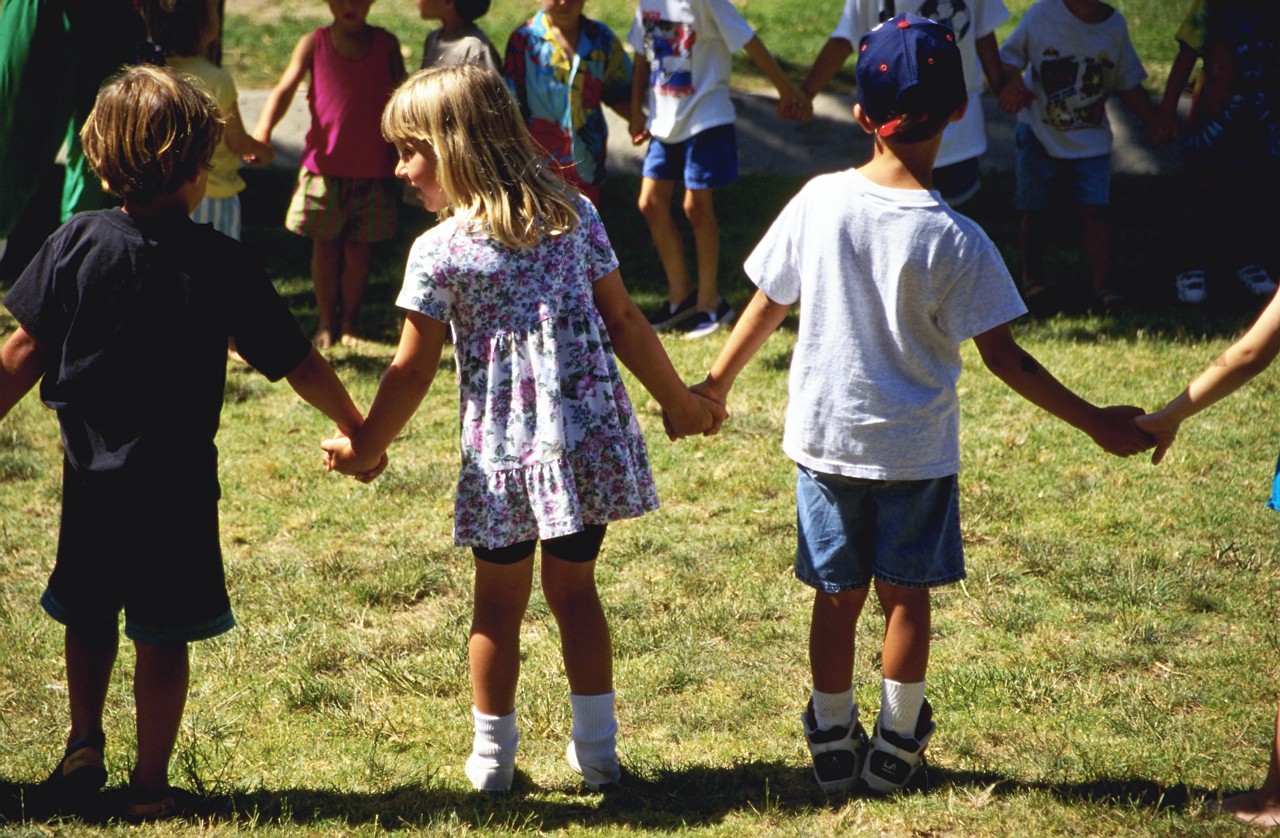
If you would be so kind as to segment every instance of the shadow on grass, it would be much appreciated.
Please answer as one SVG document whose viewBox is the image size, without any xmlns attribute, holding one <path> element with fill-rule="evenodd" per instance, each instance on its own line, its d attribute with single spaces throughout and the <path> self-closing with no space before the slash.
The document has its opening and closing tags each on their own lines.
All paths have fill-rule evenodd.
<svg viewBox="0 0 1280 838">
<path fill-rule="evenodd" d="M 644 776 L 625 775 L 620 787 L 605 794 L 539 788 L 518 771 L 514 791 L 506 795 L 484 795 L 429 782 L 426 786 L 402 786 L 376 793 L 304 788 L 247 791 L 193 798 L 186 814 L 205 823 L 300 825 L 336 823 L 355 825 L 374 823 L 387 830 L 459 823 L 482 829 L 520 828 L 544 830 L 617 825 L 660 830 L 716 825 L 738 812 L 800 815 L 845 806 L 850 797 L 823 795 L 815 789 L 809 766 L 757 761 L 724 766 L 653 769 Z M 1101 779 L 1080 783 L 1029 783 L 990 772 L 953 771 L 931 767 L 922 773 L 917 787 L 905 793 L 941 794 L 949 790 L 1011 798 L 1028 793 L 1044 793 L 1066 804 L 1114 805 L 1160 812 L 1180 812 L 1194 801 L 1217 798 L 1219 792 L 1180 784 L 1169 785 L 1143 778 Z M 0 823 L 37 822 L 69 817 L 86 822 L 105 823 L 121 808 L 121 790 L 104 791 L 90 808 L 70 816 L 41 811 L 37 785 L 0 781 Z"/>
</svg>

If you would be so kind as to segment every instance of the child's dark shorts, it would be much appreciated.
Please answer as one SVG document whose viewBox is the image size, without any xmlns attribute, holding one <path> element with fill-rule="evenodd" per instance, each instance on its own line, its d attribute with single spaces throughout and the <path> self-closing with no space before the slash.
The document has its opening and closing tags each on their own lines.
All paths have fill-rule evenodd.
<svg viewBox="0 0 1280 838">
<path fill-rule="evenodd" d="M 705 129 L 683 142 L 665 143 L 655 138 L 650 141 L 643 164 L 642 176 L 656 180 L 684 181 L 686 189 L 711 189 L 729 185 L 738 180 L 739 168 L 735 126 L 731 123 Z"/>
<path fill-rule="evenodd" d="M 219 538 L 216 488 L 165 481 L 85 481 L 68 465 L 64 464 L 62 513 L 56 563 L 41 603 L 51 617 L 67 626 L 90 632 L 116 633 L 120 609 L 125 611 L 125 635 L 134 641 L 159 644 L 176 644 L 213 637 L 231 629 L 235 625 L 226 588 Z"/>
<path fill-rule="evenodd" d="M 608 525 L 587 525 L 579 532 L 542 541 L 543 558 L 549 555 L 570 563 L 587 563 L 597 560 Z M 530 540 L 498 548 L 471 547 L 474 557 L 479 561 L 501 565 L 515 564 L 531 556 L 538 542 Z"/>
<path fill-rule="evenodd" d="M 908 481 L 863 479 L 823 473 L 799 465 L 797 476 L 797 506 L 798 540 L 795 574 L 804 584 L 830 594 L 867 587 L 873 579 L 902 587 L 931 588 L 958 582 L 966 576 L 959 519 L 958 480 L 956 475 L 927 480 Z"/>
</svg>

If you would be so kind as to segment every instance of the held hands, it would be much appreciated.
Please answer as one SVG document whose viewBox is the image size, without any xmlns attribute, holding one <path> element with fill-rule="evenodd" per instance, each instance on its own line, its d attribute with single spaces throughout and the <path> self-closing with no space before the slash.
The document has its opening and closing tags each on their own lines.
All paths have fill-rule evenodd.
<svg viewBox="0 0 1280 838">
<path fill-rule="evenodd" d="M 813 102 L 799 87 L 789 83 L 787 90 L 783 91 L 776 105 L 777 118 L 787 121 L 797 121 L 808 124 L 813 116 Z"/>
<path fill-rule="evenodd" d="M 1156 439 L 1143 431 L 1135 421 L 1145 413 L 1140 407 L 1123 405 L 1098 408 L 1097 420 L 1087 432 L 1094 442 L 1108 453 L 1124 458 L 1149 449 L 1157 444 Z"/>
<path fill-rule="evenodd" d="M 341 435 L 321 442 L 321 447 L 325 454 L 325 471 L 334 471 L 354 477 L 361 482 L 368 483 L 377 478 L 386 468 L 388 464 L 387 456 L 384 451 L 376 460 L 358 455 L 352 445 L 351 439 L 347 436 Z"/>
<path fill-rule="evenodd" d="M 1026 108 L 1031 106 L 1036 97 L 1026 86 L 1020 73 L 1016 72 L 1006 72 L 997 100 L 1000 107 L 1007 113 L 1013 115 Z"/>
<path fill-rule="evenodd" d="M 641 109 L 633 107 L 632 114 L 628 124 L 628 132 L 631 137 L 633 145 L 640 145 L 647 141 L 650 137 L 649 131 L 647 127 L 647 116 Z"/>
<path fill-rule="evenodd" d="M 699 392 L 698 387 L 690 388 L 687 398 L 681 399 L 681 404 L 670 408 L 663 408 L 663 424 L 669 439 L 675 441 L 694 434 L 709 436 L 716 434 L 728 416 L 727 410 L 722 402 L 718 402 Z"/>
<path fill-rule="evenodd" d="M 1158 465 L 1162 460 L 1176 438 L 1181 422 L 1168 417 L 1166 411 L 1162 410 L 1151 414 L 1137 416 L 1134 421 L 1137 428 L 1155 440 L 1155 446 L 1151 459 L 1152 465 Z"/>
</svg>

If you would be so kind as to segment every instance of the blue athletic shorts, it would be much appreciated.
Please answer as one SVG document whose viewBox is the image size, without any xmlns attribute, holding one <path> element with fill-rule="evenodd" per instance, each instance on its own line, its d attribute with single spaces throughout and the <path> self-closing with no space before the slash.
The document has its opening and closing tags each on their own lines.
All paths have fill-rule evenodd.
<svg viewBox="0 0 1280 838">
<path fill-rule="evenodd" d="M 643 165 L 643 176 L 655 180 L 683 181 L 686 189 L 709 189 L 730 185 L 738 179 L 739 171 L 736 132 L 732 123 L 707 129 L 682 142 L 669 144 L 651 138 Z"/>
<path fill-rule="evenodd" d="M 797 474 L 797 506 L 798 542 L 794 575 L 801 581 L 820 591 L 834 593 L 867 587 L 873 579 L 904 587 L 931 588 L 954 583 L 966 577 L 959 520 L 958 481 L 956 475 L 921 481 L 868 480 L 821 473 L 799 466 Z"/>
<path fill-rule="evenodd" d="M 1068 159 L 1051 157 L 1029 127 L 1019 123 L 1015 133 L 1016 153 L 1015 172 L 1016 176 L 1015 207 L 1022 212 L 1039 212 L 1048 210 L 1054 188 L 1069 187 L 1071 196 L 1076 206 L 1109 206 L 1110 154 L 1086 158 Z"/>
</svg>

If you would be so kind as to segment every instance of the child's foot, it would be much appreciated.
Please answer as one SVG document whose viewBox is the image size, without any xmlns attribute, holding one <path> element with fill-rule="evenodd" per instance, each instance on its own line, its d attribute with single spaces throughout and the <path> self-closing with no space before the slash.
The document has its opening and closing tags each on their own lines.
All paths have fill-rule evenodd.
<svg viewBox="0 0 1280 838">
<path fill-rule="evenodd" d="M 330 330 L 326 328 L 320 328 L 315 334 L 312 339 L 312 346 L 319 350 L 326 350 L 332 347 L 334 342 L 333 336 Z"/>
<path fill-rule="evenodd" d="M 98 732 L 68 745 L 56 768 L 42 785 L 42 789 L 51 797 L 50 802 L 61 808 L 79 806 L 91 799 L 105 784 L 107 776 L 104 765 L 105 736 L 102 732 Z"/>
<path fill-rule="evenodd" d="M 1053 293 L 1047 287 L 1037 284 L 1032 284 L 1019 289 L 1024 302 L 1030 314 L 1034 317 L 1046 317 L 1056 312 L 1056 304 Z"/>
<path fill-rule="evenodd" d="M 1203 269 L 1195 268 L 1179 273 L 1175 278 L 1175 285 L 1178 301 L 1189 304 L 1198 304 L 1204 302 L 1207 297 L 1206 275 Z"/>
<path fill-rule="evenodd" d="M 845 792 L 852 789 L 862 770 L 868 744 L 865 731 L 855 716 L 848 726 L 819 730 L 816 726 L 816 718 L 811 704 L 801 715 L 805 738 L 811 755 L 815 777 L 822 791 L 829 793 Z"/>
<path fill-rule="evenodd" d="M 657 307 L 646 314 L 646 318 L 655 331 L 662 331 L 670 329 L 695 315 L 696 293 L 695 291 L 679 304 L 674 306 L 666 300 L 662 301 Z"/>
<path fill-rule="evenodd" d="M 1262 266 L 1255 264 L 1250 264 L 1241 267 L 1237 272 L 1237 278 L 1247 291 L 1254 296 L 1268 297 L 1274 294 L 1277 288 L 1277 284 Z"/>
<path fill-rule="evenodd" d="M 364 338 L 358 334 L 348 332 L 344 332 L 340 340 L 340 344 L 344 347 L 349 348 L 357 348 L 367 346 L 369 342 Z"/>
<path fill-rule="evenodd" d="M 514 754 L 507 758 L 502 755 L 482 756 L 473 752 L 466 761 L 465 772 L 475 789 L 482 792 L 499 793 L 510 791 L 514 778 Z"/>
<path fill-rule="evenodd" d="M 695 311 L 692 317 L 685 321 L 680 327 L 685 333 L 686 338 L 695 339 L 707 336 L 732 322 L 736 313 L 726 300 L 721 299 L 715 311 L 711 312 Z"/>
<path fill-rule="evenodd" d="M 599 791 L 606 790 L 618 782 L 621 776 L 620 766 L 616 753 L 584 763 L 579 760 L 575 743 L 571 740 L 566 747 L 566 759 L 571 768 L 576 772 L 582 775 L 584 784 L 593 791 Z"/>
<path fill-rule="evenodd" d="M 1110 315 L 1127 307 L 1128 299 L 1122 294 L 1110 289 L 1103 289 L 1095 294 L 1093 312 L 1099 315 Z"/>
<path fill-rule="evenodd" d="M 1261 827 L 1280 827 L 1280 802 L 1260 789 L 1224 799 L 1220 806 L 1221 810 L 1230 814 L 1242 822 Z"/>
<path fill-rule="evenodd" d="M 183 808 L 180 802 L 181 790 L 168 786 L 160 789 L 149 790 L 132 787 L 128 788 L 122 814 L 125 819 L 133 823 L 170 819 L 181 815 Z"/>
<path fill-rule="evenodd" d="M 866 759 L 862 767 L 861 777 L 870 790 L 882 794 L 893 793 L 905 787 L 924 762 L 923 753 L 936 727 L 932 721 L 932 709 L 926 698 L 920 711 L 913 736 L 909 737 L 895 732 L 882 730 L 878 719 L 873 735 L 869 741 Z"/>
<path fill-rule="evenodd" d="M 474 732 L 472 752 L 465 764 L 465 774 L 478 791 L 499 793 L 509 791 L 513 784 L 516 756 L 519 739 L 515 711 L 503 716 L 489 716 L 473 708 Z"/>
</svg>

